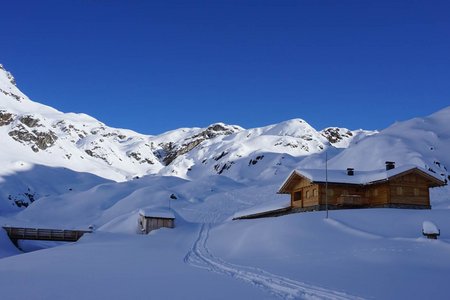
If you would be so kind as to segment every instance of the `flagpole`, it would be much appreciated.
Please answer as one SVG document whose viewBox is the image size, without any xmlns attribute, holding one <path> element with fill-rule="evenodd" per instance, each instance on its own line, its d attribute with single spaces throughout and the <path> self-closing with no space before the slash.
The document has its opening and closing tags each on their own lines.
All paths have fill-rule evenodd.
<svg viewBox="0 0 450 300">
<path fill-rule="evenodd" d="M 326 219 L 328 219 L 328 171 L 327 160 L 328 162 L 327 149 L 325 152 L 325 197 L 326 215 Z"/>
</svg>

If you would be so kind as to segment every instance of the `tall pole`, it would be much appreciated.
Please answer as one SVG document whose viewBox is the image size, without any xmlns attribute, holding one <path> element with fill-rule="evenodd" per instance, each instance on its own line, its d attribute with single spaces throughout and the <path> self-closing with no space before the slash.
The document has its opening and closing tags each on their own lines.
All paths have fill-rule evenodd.
<svg viewBox="0 0 450 300">
<path fill-rule="evenodd" d="M 328 161 L 327 153 L 327 149 L 325 152 L 325 186 L 325 197 L 326 215 L 327 220 L 328 218 L 328 174 L 327 159 Z"/>
</svg>

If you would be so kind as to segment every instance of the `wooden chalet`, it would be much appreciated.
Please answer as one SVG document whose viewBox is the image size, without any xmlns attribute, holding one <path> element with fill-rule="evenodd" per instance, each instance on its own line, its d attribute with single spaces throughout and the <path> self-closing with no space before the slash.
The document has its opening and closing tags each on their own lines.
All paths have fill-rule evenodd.
<svg viewBox="0 0 450 300">
<path fill-rule="evenodd" d="M 175 216 L 172 211 L 168 210 L 163 210 L 161 209 L 157 210 L 141 209 L 139 212 L 138 227 L 139 231 L 143 234 L 148 234 L 150 231 L 165 227 L 168 228 L 175 228 Z"/>
<path fill-rule="evenodd" d="M 386 162 L 386 168 L 381 170 L 367 171 L 360 171 L 350 168 L 346 170 L 336 170 L 312 169 L 294 170 L 281 186 L 278 194 L 291 194 L 291 208 L 297 210 L 324 210 L 327 202 L 329 209 L 375 207 L 384 207 L 430 209 L 429 188 L 443 186 L 447 184 L 430 171 L 414 166 L 403 166 L 395 168 L 395 162 Z"/>
</svg>

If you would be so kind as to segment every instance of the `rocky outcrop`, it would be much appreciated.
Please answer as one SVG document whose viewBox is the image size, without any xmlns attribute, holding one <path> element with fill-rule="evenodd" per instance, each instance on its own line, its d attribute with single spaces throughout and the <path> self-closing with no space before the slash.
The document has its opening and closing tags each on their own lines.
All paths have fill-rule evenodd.
<svg viewBox="0 0 450 300">
<path fill-rule="evenodd" d="M 5 90 L 0 88 L 0 92 L 7 96 L 14 98 L 15 100 L 20 102 L 20 101 L 24 98 L 11 92 L 9 92 Z"/>
<path fill-rule="evenodd" d="M 227 126 L 221 123 L 217 123 L 209 126 L 204 130 L 192 136 L 185 139 L 182 144 L 177 146 L 172 143 L 160 144 L 160 146 L 164 149 L 163 160 L 164 165 L 168 165 L 172 162 L 178 157 L 189 152 L 196 147 L 206 140 L 214 138 L 218 136 L 230 135 L 237 132 L 241 130 L 241 128 L 234 126 Z M 161 151 L 157 154 L 161 156 Z"/>
<path fill-rule="evenodd" d="M 322 131 L 322 135 L 332 144 L 338 143 L 344 139 L 348 139 L 352 137 L 353 133 L 349 130 L 341 128 L 333 127 L 329 127 L 331 128 L 327 128 Z"/>
<path fill-rule="evenodd" d="M 96 151 L 101 150 L 101 148 L 97 146 L 96 146 L 91 149 L 86 149 L 85 152 L 88 155 L 94 158 L 96 158 L 100 159 L 104 161 L 110 165 L 111 165 L 111 162 L 109 162 L 106 156 Z"/>
<path fill-rule="evenodd" d="M 15 115 L 6 111 L 7 110 L 0 110 L 0 126 L 3 126 L 8 125 L 13 122 Z"/>
<path fill-rule="evenodd" d="M 42 127 L 42 126 L 39 119 L 34 117 L 30 115 L 26 115 L 19 118 L 19 121 L 26 125 L 27 126 L 31 128 L 36 127 Z"/>
<path fill-rule="evenodd" d="M 170 143 L 166 145 L 161 145 L 164 149 L 166 153 L 165 157 L 163 158 L 163 162 L 166 166 L 168 165 L 174 160 L 178 157 L 182 155 L 187 153 L 196 147 L 206 139 L 200 138 L 184 144 L 178 147 L 174 147 L 172 143 Z"/>
<path fill-rule="evenodd" d="M 12 129 L 8 134 L 8 135 L 18 142 L 31 146 L 31 148 L 34 152 L 38 152 L 40 150 L 44 150 L 54 145 L 58 138 L 54 132 L 50 130 L 51 131 L 45 131 L 31 130 L 31 131 L 21 124 L 19 124 Z"/>
<path fill-rule="evenodd" d="M 138 162 L 142 164 L 145 163 L 152 165 L 155 164 L 151 159 L 143 157 L 143 155 L 139 152 L 129 152 L 127 155 L 127 156 L 132 158 Z"/>
<path fill-rule="evenodd" d="M 213 124 L 208 127 L 203 131 L 189 138 L 191 139 L 195 139 L 199 138 L 204 140 L 213 138 L 220 135 L 229 135 L 239 131 L 239 128 L 234 126 L 227 126 L 221 123 L 215 123 L 217 124 Z"/>
</svg>

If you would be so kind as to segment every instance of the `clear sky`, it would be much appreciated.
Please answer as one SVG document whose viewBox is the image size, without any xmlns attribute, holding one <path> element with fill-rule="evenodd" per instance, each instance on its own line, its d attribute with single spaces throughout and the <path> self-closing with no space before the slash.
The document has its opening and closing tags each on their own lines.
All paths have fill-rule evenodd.
<svg viewBox="0 0 450 300">
<path fill-rule="evenodd" d="M 83 112 L 91 115 L 110 126 L 132 129 L 147 134 L 155 134 L 181 127 L 206 126 L 215 122 L 241 125 L 246 128 L 266 125 L 293 118 L 302 118 L 318 129 L 331 126 L 372 129 L 382 129 L 396 121 L 429 114 L 450 104 L 450 1 L 381 1 L 259 0 L 155 1 L 83 0 L 29 1 L 15 0 L 1 2 L 0 33 L 0 62 L 15 75 L 19 87 L 34 100 L 54 107 L 65 112 Z"/>
</svg>

